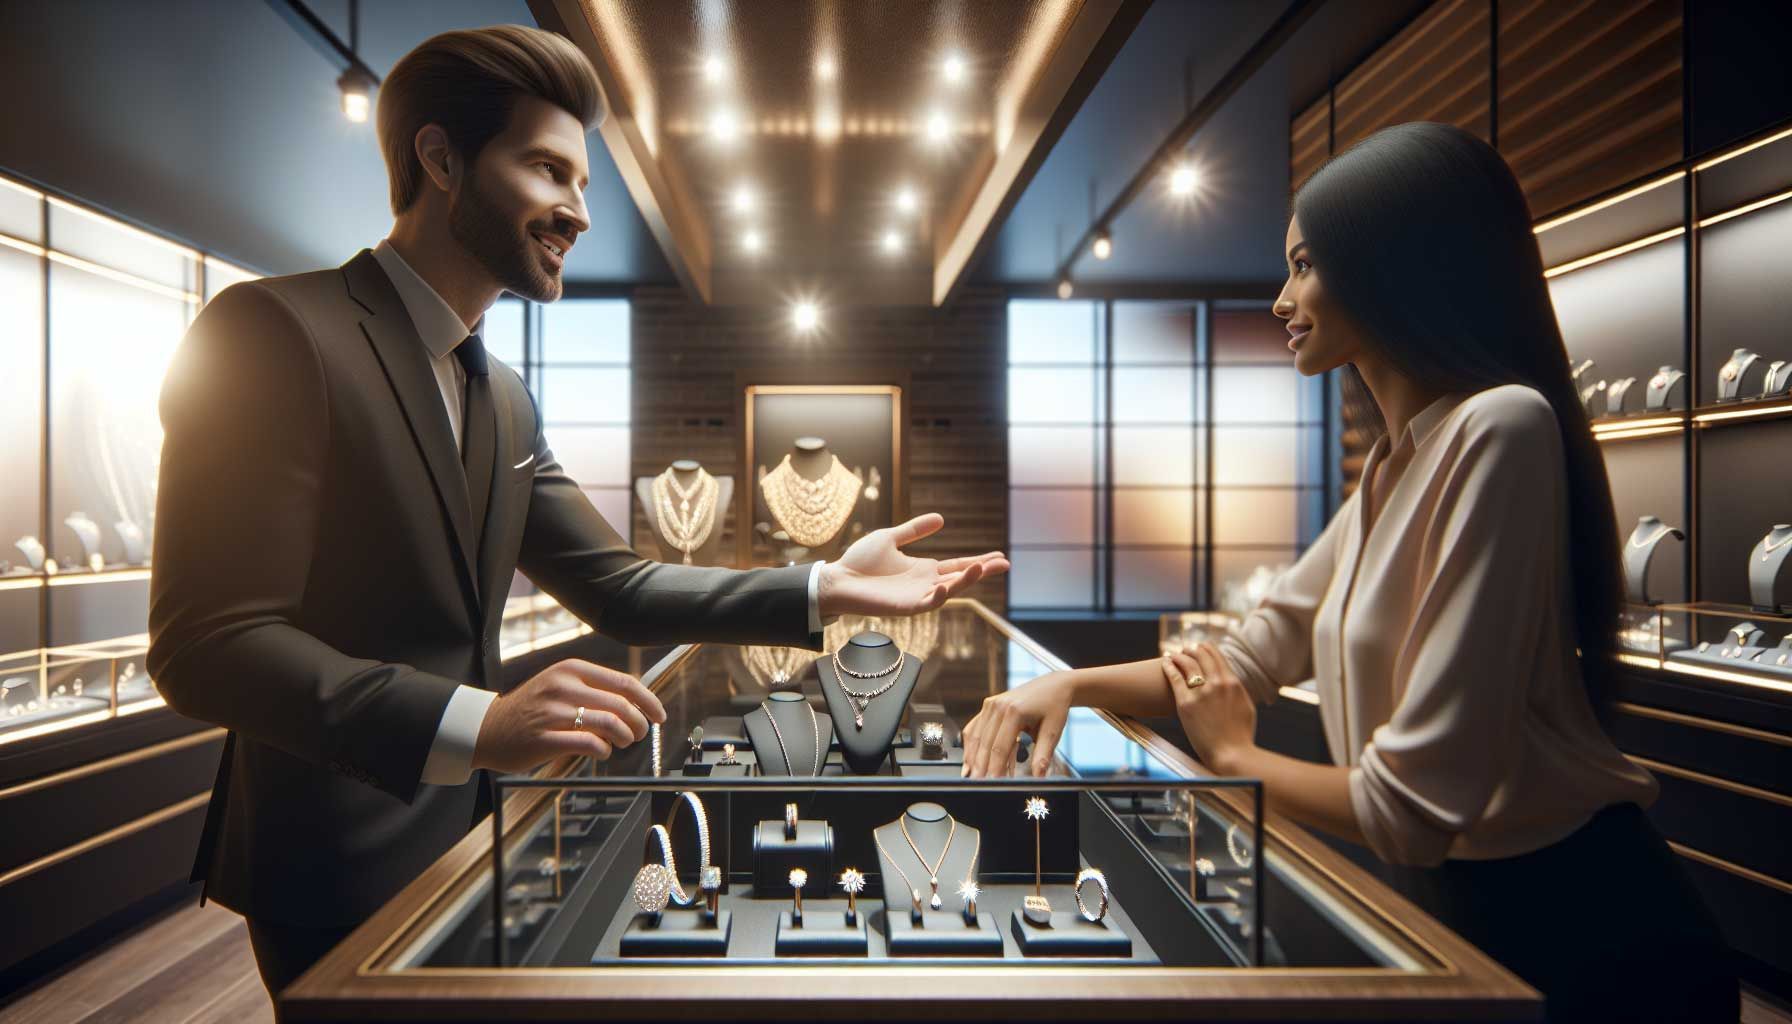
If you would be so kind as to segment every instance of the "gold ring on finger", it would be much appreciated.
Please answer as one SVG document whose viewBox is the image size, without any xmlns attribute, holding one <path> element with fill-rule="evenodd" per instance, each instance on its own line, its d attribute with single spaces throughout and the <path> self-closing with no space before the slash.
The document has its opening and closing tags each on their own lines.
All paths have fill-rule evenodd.
<svg viewBox="0 0 1792 1024">
<path fill-rule="evenodd" d="M 1191 689 L 1199 688 L 1205 684 L 1204 676 L 1200 674 L 1196 674 L 1186 678 L 1186 686 Z"/>
<path fill-rule="evenodd" d="M 586 709 L 583 707 L 578 707 L 573 724 L 573 728 L 577 729 L 582 727 L 582 722 Z"/>
</svg>

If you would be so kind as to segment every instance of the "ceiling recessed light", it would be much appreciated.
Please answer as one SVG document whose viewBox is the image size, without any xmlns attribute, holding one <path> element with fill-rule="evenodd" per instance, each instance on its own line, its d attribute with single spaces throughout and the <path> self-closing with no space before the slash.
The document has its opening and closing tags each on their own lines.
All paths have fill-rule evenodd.
<svg viewBox="0 0 1792 1024">
<path fill-rule="evenodd" d="M 899 232 L 893 229 L 889 229 L 884 232 L 880 240 L 880 246 L 883 252 L 890 255 L 899 254 L 903 248 L 903 239 Z"/>
<path fill-rule="evenodd" d="M 759 230 L 748 230 L 742 235 L 741 244 L 742 249 L 749 254 L 758 254 L 764 249 L 764 240 Z"/>
<path fill-rule="evenodd" d="M 715 112 L 711 115 L 709 123 L 710 133 L 713 139 L 718 142 L 729 143 L 736 141 L 740 135 L 741 127 L 738 117 L 732 110 L 723 109 Z"/>
<path fill-rule="evenodd" d="M 815 134 L 818 139 L 825 142 L 831 142 L 838 139 L 841 133 L 841 123 L 838 116 L 830 113 L 824 113 L 817 116 L 815 123 Z"/>
<path fill-rule="evenodd" d="M 1112 254 L 1112 241 L 1110 236 L 1104 228 L 1096 234 L 1092 246 L 1092 253 L 1099 260 L 1107 260 Z"/>
<path fill-rule="evenodd" d="M 807 332 L 815 330 L 819 323 L 819 311 L 815 303 L 808 301 L 799 301 L 793 306 L 792 317 L 793 324 L 798 331 Z"/>
<path fill-rule="evenodd" d="M 730 199 L 731 208 L 737 213 L 743 214 L 752 212 L 756 205 L 756 195 L 750 185 L 742 184 L 735 188 Z"/>
<path fill-rule="evenodd" d="M 822 56 L 815 62 L 815 74 L 818 80 L 825 82 L 832 82 L 837 76 L 837 65 L 832 57 Z"/>
<path fill-rule="evenodd" d="M 951 132 L 951 125 L 946 115 L 938 110 L 928 113 L 925 123 L 925 130 L 927 138 L 935 144 L 942 144 L 949 139 Z"/>
<path fill-rule="evenodd" d="M 912 214 L 918 209 L 919 200 L 916 191 L 911 187 L 904 186 L 897 191 L 896 198 L 896 206 L 901 213 Z"/>
<path fill-rule="evenodd" d="M 943 60 L 941 68 L 943 77 L 948 83 L 956 85 L 964 80 L 966 73 L 966 66 L 964 58 L 958 54 L 954 53 L 949 55 Z"/>
<path fill-rule="evenodd" d="M 1197 179 L 1195 170 L 1192 165 L 1185 163 L 1178 163 L 1172 169 L 1169 180 L 1169 187 L 1172 194 L 1178 197 L 1186 197 L 1193 194 L 1197 186 Z"/>
<path fill-rule="evenodd" d="M 706 81 L 712 84 L 722 83 L 727 74 L 727 64 L 718 56 L 710 56 L 703 62 L 703 76 Z"/>
<path fill-rule="evenodd" d="M 1060 279 L 1057 285 L 1056 294 L 1060 300 L 1068 300 L 1073 295 L 1073 288 L 1072 283 L 1068 277 Z"/>
</svg>

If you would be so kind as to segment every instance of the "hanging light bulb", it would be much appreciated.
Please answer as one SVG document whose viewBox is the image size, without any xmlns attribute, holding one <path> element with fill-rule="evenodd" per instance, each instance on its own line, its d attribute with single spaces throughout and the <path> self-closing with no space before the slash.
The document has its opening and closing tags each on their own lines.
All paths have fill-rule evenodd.
<svg viewBox="0 0 1792 1024">
<path fill-rule="evenodd" d="M 1056 294 L 1060 300 L 1068 300 L 1072 295 L 1074 290 L 1071 280 L 1067 276 L 1060 279 L 1057 285 Z"/>
<path fill-rule="evenodd" d="M 344 114 L 351 122 L 362 123 L 367 121 L 371 107 L 371 92 L 374 84 L 372 76 L 358 67 L 351 67 L 338 78 L 337 82 L 341 95 L 341 106 Z"/>
<path fill-rule="evenodd" d="M 1092 254 L 1099 260 L 1106 260 L 1112 255 L 1112 241 L 1108 231 L 1104 228 L 1097 232 L 1092 245 Z"/>
</svg>

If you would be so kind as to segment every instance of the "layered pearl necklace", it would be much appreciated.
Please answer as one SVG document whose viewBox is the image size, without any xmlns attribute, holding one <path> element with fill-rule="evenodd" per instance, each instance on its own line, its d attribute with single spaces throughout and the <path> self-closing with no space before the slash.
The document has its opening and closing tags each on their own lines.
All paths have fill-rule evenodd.
<svg viewBox="0 0 1792 1024">
<path fill-rule="evenodd" d="M 864 482 L 832 455 L 830 468 L 820 479 L 811 481 L 796 473 L 787 454 L 776 468 L 762 478 L 761 487 L 767 506 L 773 517 L 795 543 L 807 548 L 820 547 L 838 535 L 856 504 Z"/>
<path fill-rule="evenodd" d="M 651 489 L 661 532 L 674 548 L 683 553 L 683 564 L 692 565 L 692 556 L 709 538 L 715 523 L 719 486 L 714 477 L 699 466 L 694 483 L 688 488 L 681 485 L 673 469 L 669 468 L 654 479 Z"/>
</svg>

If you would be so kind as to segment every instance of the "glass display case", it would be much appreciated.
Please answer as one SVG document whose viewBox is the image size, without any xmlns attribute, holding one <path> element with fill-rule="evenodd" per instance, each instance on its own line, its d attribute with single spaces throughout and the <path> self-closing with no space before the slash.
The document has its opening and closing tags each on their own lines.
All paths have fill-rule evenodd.
<svg viewBox="0 0 1792 1024">
<path fill-rule="evenodd" d="M 562 763 L 532 777 L 499 780 L 497 812 L 280 997 L 286 1019 L 427 1019 L 474 1014 L 520 1020 L 607 1016 L 845 1017 L 854 1015 L 1009 1016 L 1050 1007 L 1053 1017 L 1226 1016 L 1242 1018 L 1536 1019 L 1541 1005 L 1527 987 L 1296 826 L 1264 811 L 1257 781 L 1214 778 L 1138 722 L 1080 708 L 1072 713 L 1047 778 L 962 779 L 960 731 L 989 696 L 1064 664 L 979 602 L 957 598 L 937 613 L 905 621 L 845 620 L 830 627 L 825 654 L 702 644 L 660 651 L 642 680 L 661 697 L 669 718 L 653 737 L 602 763 Z M 854 644 L 899 667 L 880 677 Z M 890 689 L 868 697 L 876 677 L 893 679 Z"/>
</svg>

